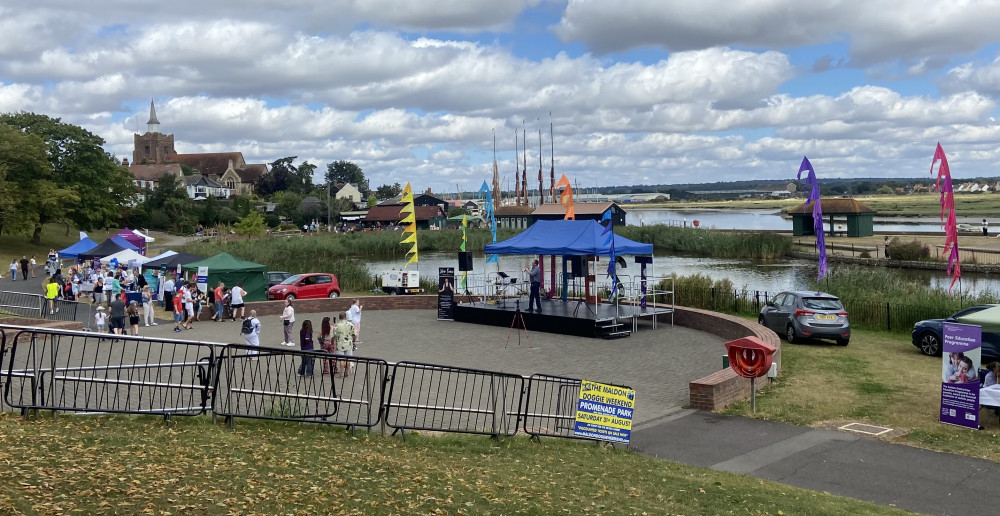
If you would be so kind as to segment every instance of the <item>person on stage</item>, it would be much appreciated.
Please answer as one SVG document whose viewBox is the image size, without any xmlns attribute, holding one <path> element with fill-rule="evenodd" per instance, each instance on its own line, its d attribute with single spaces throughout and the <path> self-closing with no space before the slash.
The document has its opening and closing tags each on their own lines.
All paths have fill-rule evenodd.
<svg viewBox="0 0 1000 516">
<path fill-rule="evenodd" d="M 530 286 L 529 306 L 528 311 L 532 312 L 533 303 L 537 304 L 537 312 L 541 314 L 540 291 L 540 284 L 541 274 L 539 264 L 539 262 L 536 258 L 532 263 L 530 270 L 524 269 L 529 272 Z"/>
</svg>

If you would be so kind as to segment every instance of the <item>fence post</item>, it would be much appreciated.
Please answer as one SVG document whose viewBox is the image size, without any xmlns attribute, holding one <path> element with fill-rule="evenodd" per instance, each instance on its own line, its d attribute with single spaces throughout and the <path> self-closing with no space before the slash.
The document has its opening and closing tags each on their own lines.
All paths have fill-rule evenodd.
<svg viewBox="0 0 1000 516">
<path fill-rule="evenodd" d="M 715 287 L 711 287 L 711 308 L 714 312 L 715 308 L 715 296 L 716 298 L 715 291 Z"/>
<path fill-rule="evenodd" d="M 887 327 L 887 331 L 891 331 L 891 316 L 890 303 L 886 301 L 886 315 Z"/>
</svg>

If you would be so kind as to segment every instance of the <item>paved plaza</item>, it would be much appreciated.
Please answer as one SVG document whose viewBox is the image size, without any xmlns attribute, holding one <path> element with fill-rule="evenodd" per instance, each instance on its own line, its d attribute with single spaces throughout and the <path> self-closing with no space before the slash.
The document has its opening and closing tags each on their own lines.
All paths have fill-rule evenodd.
<svg viewBox="0 0 1000 516">
<path fill-rule="evenodd" d="M 722 368 L 723 339 L 710 334 L 661 323 L 653 330 L 645 320 L 638 332 L 627 338 L 614 340 L 575 337 L 505 328 L 437 320 L 434 310 L 404 310 L 382 311 L 369 310 L 362 313 L 362 343 L 357 352 L 358 356 L 384 359 L 391 362 L 408 361 L 482 369 L 527 375 L 541 373 L 628 385 L 637 390 L 637 404 L 634 421 L 638 423 L 660 417 L 688 404 L 688 382 Z M 176 333 L 172 331 L 173 324 L 161 319 L 156 327 L 140 327 L 140 335 L 158 338 L 173 338 L 221 343 L 242 343 L 239 321 L 218 323 L 210 321 L 194 323 L 194 329 Z M 282 339 L 282 325 L 278 315 L 262 317 L 261 345 L 278 349 L 293 349 L 278 345 Z M 330 313 L 308 314 L 296 313 L 296 336 L 303 320 L 310 319 L 318 332 L 323 316 L 334 316 Z"/>
</svg>

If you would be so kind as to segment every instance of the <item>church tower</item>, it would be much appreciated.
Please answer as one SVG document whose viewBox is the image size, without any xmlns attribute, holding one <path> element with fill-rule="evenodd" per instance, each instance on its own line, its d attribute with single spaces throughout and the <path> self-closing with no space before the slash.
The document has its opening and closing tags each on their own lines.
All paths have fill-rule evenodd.
<svg viewBox="0 0 1000 516">
<path fill-rule="evenodd" d="M 134 134 L 133 164 L 152 164 L 165 163 L 171 155 L 177 154 L 174 148 L 174 134 L 166 135 L 159 132 L 160 123 L 157 118 L 153 101 L 151 99 L 149 120 L 147 122 L 147 131 L 144 135 Z"/>
</svg>

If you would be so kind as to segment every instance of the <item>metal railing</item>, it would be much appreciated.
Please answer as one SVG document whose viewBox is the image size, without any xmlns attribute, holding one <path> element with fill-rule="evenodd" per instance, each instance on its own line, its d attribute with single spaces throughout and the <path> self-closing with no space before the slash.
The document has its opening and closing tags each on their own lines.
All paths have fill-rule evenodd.
<svg viewBox="0 0 1000 516">
<path fill-rule="evenodd" d="M 380 359 L 357 357 L 335 357 L 324 352 L 275 349 L 233 344 L 229 345 L 0 325 L 0 385 L 3 402 L 27 418 L 32 411 L 45 410 L 76 413 L 116 413 L 190 416 L 210 412 L 215 416 L 224 416 L 232 426 L 236 418 L 270 419 L 331 424 L 372 429 L 383 424 L 397 432 L 424 430 L 506 436 L 515 435 L 522 427 L 528 434 L 575 438 L 572 431 L 581 379 L 536 374 L 530 377 L 502 372 L 404 361 L 393 364 Z M 345 377 L 345 363 L 351 366 Z"/>
<path fill-rule="evenodd" d="M 355 357 L 340 357 L 335 361 L 329 353 L 318 351 L 277 350 L 241 345 L 229 345 L 224 347 L 218 359 L 213 408 L 215 414 L 226 417 L 231 427 L 235 418 L 272 419 L 335 424 L 351 427 L 375 427 L 379 422 L 388 365 L 384 360 Z M 350 367 L 351 374 L 343 375 L 345 364 Z"/>
<path fill-rule="evenodd" d="M 78 321 L 83 322 L 85 327 L 89 328 L 92 321 L 91 305 L 87 303 L 67 300 L 59 298 L 53 300 L 51 305 L 45 296 L 37 294 L 7 291 L 0 291 L 0 312 L 20 317 L 39 319 L 65 321 Z"/>
<path fill-rule="evenodd" d="M 517 430 L 523 394 L 523 377 L 515 374 L 403 361 L 393 366 L 390 383 L 385 405 L 387 426 L 392 427 L 394 431 L 409 429 L 485 434 L 494 436 L 513 435 Z"/>
<path fill-rule="evenodd" d="M 215 362 L 213 344 L 36 328 L 19 328 L 5 330 L 4 338 L 7 348 L 5 357 L 3 399 L 8 406 L 21 410 L 24 415 L 30 410 L 143 414 L 152 414 L 168 416 L 201 414 L 210 409 L 212 367 Z"/>
</svg>

